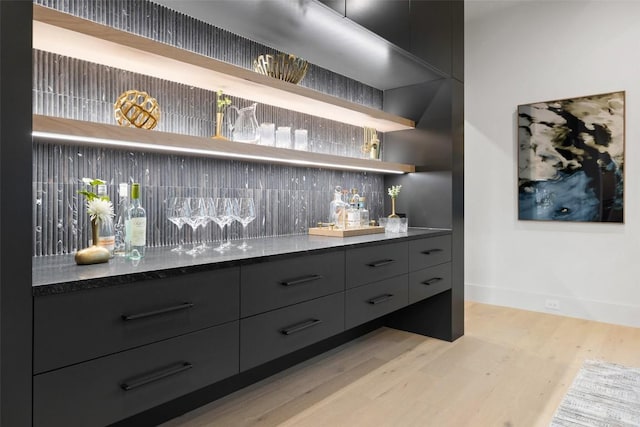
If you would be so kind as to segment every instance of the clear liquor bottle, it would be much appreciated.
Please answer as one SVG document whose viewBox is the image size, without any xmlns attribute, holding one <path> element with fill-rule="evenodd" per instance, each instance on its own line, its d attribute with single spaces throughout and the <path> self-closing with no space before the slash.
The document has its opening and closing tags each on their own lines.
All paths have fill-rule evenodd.
<svg viewBox="0 0 640 427">
<path fill-rule="evenodd" d="M 128 207 L 129 209 L 129 187 L 127 183 L 120 183 L 119 185 L 117 213 L 116 219 L 114 225 L 114 236 L 115 238 L 114 255 L 119 256 L 126 256 L 126 248 L 125 223 Z"/>
<path fill-rule="evenodd" d="M 360 220 L 360 226 L 365 227 L 369 226 L 370 217 L 369 212 L 369 211 L 366 207 L 366 199 L 364 196 L 360 196 L 359 202 Z"/>
<path fill-rule="evenodd" d="M 113 257 L 115 240 L 114 236 L 114 232 L 113 219 L 109 217 L 99 222 L 98 231 L 98 240 L 97 245 L 104 247 L 109 250 L 110 256 Z M 101 184 L 97 186 L 97 194 L 99 198 L 109 200 L 109 197 L 107 193 L 107 188 L 105 184 Z"/>
<path fill-rule="evenodd" d="M 356 188 L 352 188 L 351 191 L 351 195 L 349 201 L 349 207 L 347 211 L 347 226 L 350 228 L 356 228 L 360 227 L 361 223 L 360 213 L 359 209 L 359 205 L 360 197 Z"/>
<path fill-rule="evenodd" d="M 348 207 L 347 203 L 343 201 L 342 196 L 342 189 L 338 185 L 334 192 L 334 197 L 330 204 L 330 210 L 329 221 L 334 224 L 338 228 L 345 228 L 346 224 L 346 212 Z"/>
<path fill-rule="evenodd" d="M 140 183 L 133 183 L 131 187 L 131 199 L 129 208 L 127 212 L 125 223 L 125 235 L 127 258 L 135 260 L 144 257 L 146 246 L 146 222 L 147 218 L 145 209 L 141 206 L 140 197 Z"/>
</svg>

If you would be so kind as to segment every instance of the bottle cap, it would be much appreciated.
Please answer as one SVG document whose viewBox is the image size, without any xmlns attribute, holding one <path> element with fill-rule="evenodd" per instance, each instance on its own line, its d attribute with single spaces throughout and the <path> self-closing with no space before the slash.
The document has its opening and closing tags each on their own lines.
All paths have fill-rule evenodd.
<svg viewBox="0 0 640 427">
<path fill-rule="evenodd" d="M 131 198 L 134 199 L 139 199 L 140 195 L 140 184 L 138 183 L 132 183 L 131 192 Z"/>
</svg>

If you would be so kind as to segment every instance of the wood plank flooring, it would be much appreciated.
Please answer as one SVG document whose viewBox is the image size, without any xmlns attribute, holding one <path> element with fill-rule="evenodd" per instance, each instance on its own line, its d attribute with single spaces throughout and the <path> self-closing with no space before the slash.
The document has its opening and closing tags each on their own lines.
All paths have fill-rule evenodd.
<svg viewBox="0 0 640 427">
<path fill-rule="evenodd" d="M 563 396 L 585 359 L 594 359 L 640 367 L 640 329 L 475 303 L 466 302 L 465 337 L 450 343 L 388 328 L 382 328 L 167 423 L 162 427 L 245 426 L 364 427 L 368 426 L 507 427 L 547 426 Z"/>
</svg>

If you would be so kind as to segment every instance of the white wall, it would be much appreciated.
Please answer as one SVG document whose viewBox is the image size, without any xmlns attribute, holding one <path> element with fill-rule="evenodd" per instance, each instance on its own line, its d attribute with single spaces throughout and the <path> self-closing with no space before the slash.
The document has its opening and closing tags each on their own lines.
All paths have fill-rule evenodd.
<svg viewBox="0 0 640 427">
<path fill-rule="evenodd" d="M 533 1 L 466 1 L 465 58 L 465 249 L 466 298 L 470 300 L 640 327 L 640 58 L 640 2 L 611 0 Z M 519 104 L 610 92 L 626 90 L 625 224 L 517 221 L 517 168 L 516 109 Z M 544 306 L 549 298 L 559 301 L 559 311 Z"/>
</svg>

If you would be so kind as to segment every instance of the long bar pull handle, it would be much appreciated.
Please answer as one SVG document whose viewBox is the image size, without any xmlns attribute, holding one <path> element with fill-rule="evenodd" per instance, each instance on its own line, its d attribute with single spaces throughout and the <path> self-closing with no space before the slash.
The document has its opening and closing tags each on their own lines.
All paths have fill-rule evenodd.
<svg viewBox="0 0 640 427">
<path fill-rule="evenodd" d="M 435 277 L 433 278 L 432 278 L 422 282 L 421 283 L 428 286 L 440 281 L 444 279 L 440 277 Z"/>
<path fill-rule="evenodd" d="M 379 267 L 390 264 L 395 263 L 396 261 L 392 259 L 384 259 L 386 260 L 382 260 L 375 262 L 367 264 L 368 266 L 373 267 Z"/>
<path fill-rule="evenodd" d="M 280 283 L 284 286 L 293 286 L 302 284 L 322 279 L 324 277 L 323 276 L 315 274 L 316 275 L 311 275 L 298 278 L 285 281 L 284 281 Z"/>
<path fill-rule="evenodd" d="M 190 362 L 181 362 L 155 372 L 130 380 L 126 380 L 119 385 L 123 390 L 128 391 L 159 380 L 185 371 L 194 367 Z"/>
<path fill-rule="evenodd" d="M 374 305 L 387 301 L 393 298 L 394 295 L 392 294 L 385 294 L 368 300 L 368 303 Z"/>
<path fill-rule="evenodd" d="M 439 248 L 433 248 L 435 249 L 431 249 L 423 251 L 421 253 L 426 255 L 430 255 L 434 253 L 441 252 L 444 250 Z"/>
<path fill-rule="evenodd" d="M 289 327 L 282 329 L 280 332 L 285 335 L 291 335 L 322 323 L 321 319 L 310 319 L 308 320 Z"/>
<path fill-rule="evenodd" d="M 124 321 L 127 321 L 140 319 L 154 316 L 173 312 L 192 308 L 195 305 L 192 303 L 186 302 L 179 305 L 173 306 L 151 311 L 133 314 L 126 315 L 124 314 L 121 316 Z"/>
</svg>

